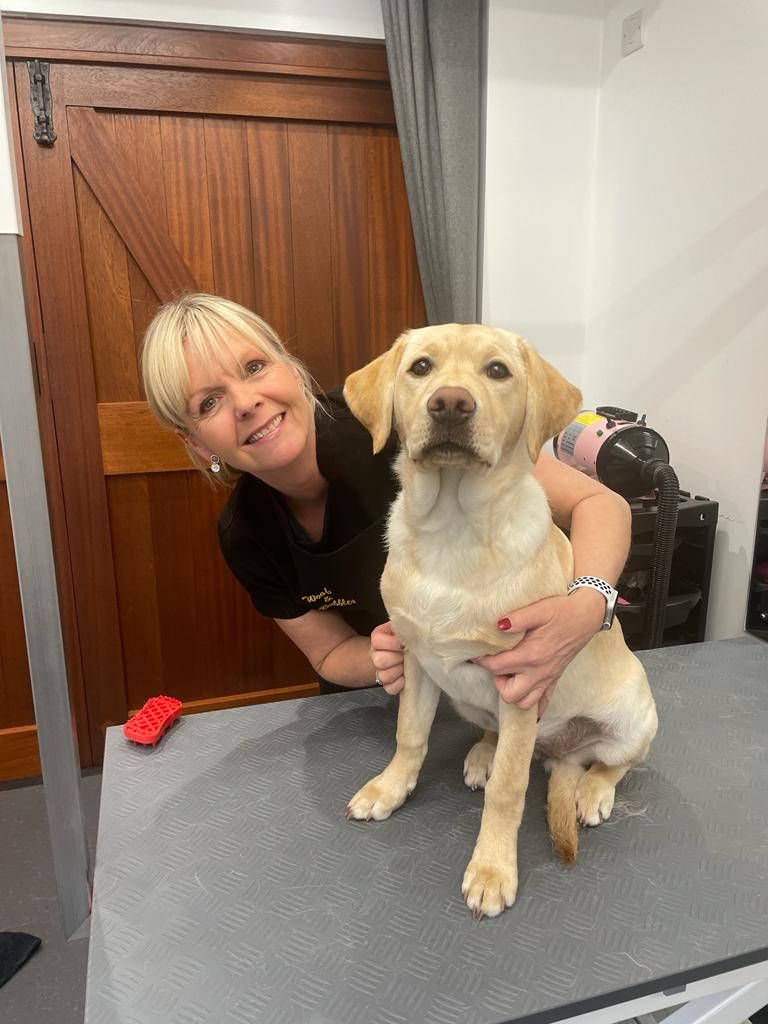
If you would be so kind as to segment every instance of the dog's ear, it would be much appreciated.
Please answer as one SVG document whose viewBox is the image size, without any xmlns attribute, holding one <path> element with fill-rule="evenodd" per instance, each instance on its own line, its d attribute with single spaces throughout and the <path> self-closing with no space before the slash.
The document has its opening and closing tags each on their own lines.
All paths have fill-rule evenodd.
<svg viewBox="0 0 768 1024">
<path fill-rule="evenodd" d="M 560 432 L 577 414 L 581 408 L 582 392 L 568 382 L 556 369 L 543 359 L 528 343 L 521 339 L 520 346 L 527 367 L 528 377 L 525 428 L 528 451 L 531 461 L 535 463 L 545 442 Z"/>
<path fill-rule="evenodd" d="M 359 370 L 348 376 L 344 385 L 343 394 L 352 413 L 372 434 L 374 455 L 384 447 L 391 432 L 394 403 L 394 382 L 402 353 L 409 331 L 398 338 L 389 350 Z"/>
</svg>

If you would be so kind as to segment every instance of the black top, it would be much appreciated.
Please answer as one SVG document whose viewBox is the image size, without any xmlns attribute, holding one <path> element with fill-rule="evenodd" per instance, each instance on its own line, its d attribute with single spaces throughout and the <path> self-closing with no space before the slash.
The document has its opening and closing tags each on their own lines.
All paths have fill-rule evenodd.
<svg viewBox="0 0 768 1024">
<path fill-rule="evenodd" d="M 359 634 L 365 634 L 388 619 L 378 588 L 386 557 L 384 534 L 388 509 L 398 492 L 398 483 L 391 465 L 400 445 L 394 431 L 382 452 L 373 455 L 371 434 L 351 413 L 339 389 L 323 397 L 315 414 L 318 468 L 329 484 L 322 540 L 314 544 L 287 509 L 279 492 L 250 474 L 241 476 L 219 518 L 219 538 L 222 552 L 231 570 L 248 592 L 255 607 L 265 616 L 290 619 L 312 610 L 336 610 Z"/>
</svg>

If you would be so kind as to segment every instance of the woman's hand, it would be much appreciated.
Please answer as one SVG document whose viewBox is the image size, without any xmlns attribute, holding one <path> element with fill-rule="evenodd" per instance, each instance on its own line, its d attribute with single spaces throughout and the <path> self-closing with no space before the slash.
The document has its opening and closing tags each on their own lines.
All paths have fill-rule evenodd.
<svg viewBox="0 0 768 1024">
<path fill-rule="evenodd" d="M 404 671 L 404 657 L 402 645 L 394 633 L 390 621 L 375 628 L 371 635 L 370 655 L 378 678 L 388 694 L 395 695 L 399 693 L 405 684 Z"/>
<path fill-rule="evenodd" d="M 543 714 L 552 697 L 558 678 L 573 658 L 599 630 L 605 613 L 605 599 L 596 591 L 582 587 L 569 596 L 547 598 L 511 613 L 499 622 L 499 629 L 513 634 L 524 633 L 522 640 L 511 650 L 471 660 L 492 673 L 502 699 L 526 709 L 539 705 L 539 715 Z"/>
</svg>

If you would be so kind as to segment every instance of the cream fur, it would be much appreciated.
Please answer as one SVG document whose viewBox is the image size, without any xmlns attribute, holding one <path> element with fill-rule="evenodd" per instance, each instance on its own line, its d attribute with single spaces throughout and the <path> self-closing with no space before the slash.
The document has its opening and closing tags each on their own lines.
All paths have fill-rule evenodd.
<svg viewBox="0 0 768 1024">
<path fill-rule="evenodd" d="M 644 757 L 656 731 L 655 707 L 643 668 L 625 645 L 619 624 L 593 638 L 565 670 L 538 728 L 534 713 L 501 702 L 491 675 L 468 659 L 509 649 L 521 638 L 502 634 L 495 624 L 502 615 L 548 596 L 564 594 L 574 566 L 570 544 L 553 523 L 546 497 L 530 470 L 543 442 L 573 418 L 581 396 L 522 339 L 507 332 L 475 326 L 445 325 L 404 334 L 389 352 L 348 379 L 345 392 L 351 408 L 377 438 L 386 438 L 394 418 L 404 447 L 396 465 L 403 489 L 391 508 L 388 530 L 388 557 L 380 588 L 396 634 L 406 646 L 406 684 L 400 700 L 397 753 L 389 766 L 352 798 L 347 813 L 354 818 L 383 818 L 400 805 L 416 784 L 440 690 L 447 694 L 461 715 L 490 732 L 468 755 L 465 770 L 468 785 L 481 785 L 489 772 L 482 827 L 462 888 L 474 914 L 494 916 L 514 901 L 517 886 L 516 839 L 535 744 L 544 758 L 551 775 L 549 817 L 554 842 L 564 859 L 571 862 L 577 852 L 576 823 L 596 824 L 612 809 L 614 785 L 631 766 Z M 450 427 L 437 426 L 426 405 L 444 388 L 459 389 L 475 406 L 468 422 Z M 505 379 L 490 378 L 488 366 L 497 361 L 512 373 Z M 438 434 L 454 442 L 453 448 L 429 449 Z M 432 365 L 424 376 L 409 371 L 423 358 Z M 498 744 L 493 754 L 492 731 L 498 731 Z"/>
</svg>

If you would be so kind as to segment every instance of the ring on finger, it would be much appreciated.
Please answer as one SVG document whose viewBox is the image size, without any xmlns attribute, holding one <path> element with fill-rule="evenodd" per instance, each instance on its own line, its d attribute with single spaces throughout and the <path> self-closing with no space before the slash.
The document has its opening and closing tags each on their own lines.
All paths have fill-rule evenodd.
<svg viewBox="0 0 768 1024">
<path fill-rule="evenodd" d="M 383 686 L 384 685 L 381 679 L 380 678 L 378 673 L 376 673 L 375 676 L 375 685 L 379 686 Z"/>
</svg>

